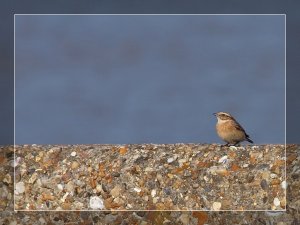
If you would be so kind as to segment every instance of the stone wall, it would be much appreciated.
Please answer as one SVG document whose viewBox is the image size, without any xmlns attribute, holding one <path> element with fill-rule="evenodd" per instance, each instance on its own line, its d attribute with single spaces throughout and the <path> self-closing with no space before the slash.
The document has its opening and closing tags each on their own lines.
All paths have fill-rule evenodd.
<svg viewBox="0 0 300 225">
<path fill-rule="evenodd" d="M 32 145 L 16 146 L 16 178 L 15 209 L 23 211 L 13 212 L 13 146 L 6 146 L 1 148 L 0 157 L 1 169 L 0 174 L 1 212 L 0 223 L 24 224 L 25 220 L 42 224 L 60 224 L 65 223 L 78 224 L 256 224 L 270 222 L 281 222 L 281 224 L 296 224 L 300 221 L 298 209 L 300 207 L 299 192 L 299 183 L 298 179 L 300 174 L 299 161 L 300 147 L 295 145 L 287 145 L 287 183 L 285 179 L 285 149 L 283 145 L 267 145 L 236 147 L 222 147 L 213 144 L 209 145 L 182 144 L 168 145 L 156 145 L 152 144 L 140 145 L 72 145 L 68 146 Z M 32 212 L 36 210 L 93 210 L 98 212 Z M 253 211 L 243 212 L 243 210 L 270 210 L 268 211 Z M 285 197 L 285 191 L 287 191 L 287 203 Z M 227 212 L 216 212 L 223 209 Z M 34 210 L 28 212 L 22 210 Z"/>
</svg>

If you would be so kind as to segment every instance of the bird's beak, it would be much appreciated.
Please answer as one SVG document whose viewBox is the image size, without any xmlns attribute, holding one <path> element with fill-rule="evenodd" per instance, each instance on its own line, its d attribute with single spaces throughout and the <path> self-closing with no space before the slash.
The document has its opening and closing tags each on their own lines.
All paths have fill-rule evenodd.
<svg viewBox="0 0 300 225">
<path fill-rule="evenodd" d="M 213 114 L 215 117 L 217 113 L 213 113 Z"/>
</svg>

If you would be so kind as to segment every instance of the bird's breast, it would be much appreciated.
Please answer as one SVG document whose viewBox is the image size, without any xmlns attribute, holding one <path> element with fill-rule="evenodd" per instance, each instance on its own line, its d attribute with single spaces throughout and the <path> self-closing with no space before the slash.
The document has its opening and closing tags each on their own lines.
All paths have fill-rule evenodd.
<svg viewBox="0 0 300 225">
<path fill-rule="evenodd" d="M 232 122 L 233 121 L 225 121 L 227 122 L 217 123 L 216 126 L 216 130 L 218 135 L 224 140 L 229 142 L 241 140 L 245 139 L 245 135 L 243 131 L 237 130 Z"/>
</svg>

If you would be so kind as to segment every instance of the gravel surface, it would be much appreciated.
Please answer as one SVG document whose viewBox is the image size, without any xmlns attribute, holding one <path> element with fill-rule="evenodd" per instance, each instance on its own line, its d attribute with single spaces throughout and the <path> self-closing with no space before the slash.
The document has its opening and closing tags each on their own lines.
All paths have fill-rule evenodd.
<svg viewBox="0 0 300 225">
<path fill-rule="evenodd" d="M 152 211 L 148 212 L 144 211 L 109 211 L 89 212 L 85 211 L 77 212 L 28 212 L 24 211 L 20 212 L 13 211 L 13 146 L 0 146 L 0 224 L 7 224 L 11 225 L 20 224 L 68 224 L 72 225 L 87 224 L 141 224 L 145 225 L 156 224 L 196 224 L 200 225 L 207 224 L 273 224 L 283 225 L 286 224 L 297 225 L 300 221 L 300 184 L 299 180 L 300 174 L 300 145 L 287 145 L 287 182 L 279 184 L 287 189 L 287 201 L 286 212 L 278 211 L 263 211 L 249 212 L 235 211 L 221 212 L 213 211 L 209 212 L 199 211 L 188 212 Z M 217 163 L 225 155 L 217 153 Z M 271 149 L 276 146 L 271 145 L 267 145 L 262 147 Z M 21 161 L 17 157 L 16 164 L 20 165 Z M 272 204 L 278 204 L 274 197 Z M 270 179 L 275 179 L 275 175 L 270 175 Z M 42 147 L 50 149 L 55 146 Z M 214 149 L 217 145 L 211 145 Z M 230 150 L 226 150 L 228 156 Z M 63 146 L 67 148 L 73 146 Z M 282 148 L 282 146 L 277 146 L 278 148 Z M 127 145 L 128 150 L 131 149 Z M 33 147 L 38 148 L 38 146 Z"/>
<path fill-rule="evenodd" d="M 121 146 L 113 145 L 75 145 L 65 146 L 25 145 L 16 147 L 16 170 L 15 209 L 20 210 L 216 210 L 284 210 L 286 206 L 285 195 L 285 150 L 283 145 L 278 145 L 235 147 L 222 147 L 218 145 L 179 144 L 159 145 L 152 144 L 138 145 L 134 144 Z"/>
</svg>

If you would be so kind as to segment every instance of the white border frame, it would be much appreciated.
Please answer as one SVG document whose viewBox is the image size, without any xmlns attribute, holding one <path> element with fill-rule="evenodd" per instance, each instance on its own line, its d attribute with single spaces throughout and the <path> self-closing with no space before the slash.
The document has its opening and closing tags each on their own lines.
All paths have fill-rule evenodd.
<svg viewBox="0 0 300 225">
<path fill-rule="evenodd" d="M 284 16 L 284 33 L 285 31 L 284 38 L 284 67 L 285 79 L 284 83 L 285 87 L 285 108 L 284 112 L 285 118 L 285 135 L 284 139 L 285 153 L 285 167 L 284 178 L 286 183 L 286 187 L 288 186 L 287 179 L 286 168 L 287 170 L 286 163 L 287 158 L 286 149 L 286 14 L 14 14 L 14 165 L 14 185 L 13 196 L 14 211 L 17 212 L 118 212 L 122 212 L 151 211 L 168 211 L 191 212 L 225 212 L 268 212 L 277 213 L 286 212 L 287 208 L 287 189 L 288 188 L 284 189 L 285 195 L 285 209 L 281 210 L 217 210 L 219 211 L 211 210 L 198 209 L 194 210 L 193 209 L 183 210 L 151 210 L 139 209 L 117 210 L 84 210 L 86 209 L 80 210 L 28 210 L 24 209 L 20 210 L 16 210 L 15 205 L 15 187 L 16 183 L 15 176 L 16 164 L 15 166 L 16 161 L 15 154 L 16 150 L 15 149 L 16 144 L 15 143 L 15 39 L 16 41 L 15 32 L 15 26 L 16 16 L 109 16 L 158 16 L 218 16 Z"/>
</svg>

